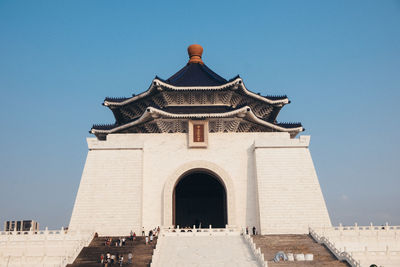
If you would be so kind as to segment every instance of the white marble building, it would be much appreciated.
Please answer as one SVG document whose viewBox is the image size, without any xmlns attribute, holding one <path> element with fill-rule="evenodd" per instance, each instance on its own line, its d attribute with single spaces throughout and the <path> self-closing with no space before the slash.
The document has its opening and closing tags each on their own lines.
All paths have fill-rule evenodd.
<svg viewBox="0 0 400 267">
<path fill-rule="evenodd" d="M 202 48 L 196 44 L 189 47 L 190 60 L 186 66 L 166 81 L 156 77 L 147 91 L 129 98 L 106 98 L 103 104 L 113 111 L 116 122 L 111 125 L 94 125 L 91 131 L 96 137 L 88 138 L 88 154 L 69 226 L 70 230 L 91 230 L 103 235 L 120 235 L 160 226 L 188 225 L 222 227 L 226 225 L 251 228 L 255 226 L 260 234 L 281 233 L 308 233 L 308 227 L 332 226 L 329 217 L 309 150 L 310 136 L 296 136 L 305 129 L 298 123 L 278 123 L 276 119 L 281 108 L 290 102 L 286 96 L 262 96 L 247 90 L 239 76 L 228 81 L 216 74 L 205 65 L 201 58 Z"/>
<path fill-rule="evenodd" d="M 104 104 L 114 113 L 115 123 L 111 125 L 94 125 L 90 131 L 96 136 L 87 139 L 89 150 L 68 229 L 19 231 L 16 227 L 11 231 L 0 232 L 0 266 L 64 266 L 73 262 L 83 247 L 89 245 L 96 233 L 105 236 L 125 236 L 132 230 L 138 234 L 160 225 L 162 230 L 152 260 L 152 266 L 197 266 L 201 263 L 206 266 L 267 266 L 264 256 L 244 229 L 256 227 L 259 234 L 310 234 L 314 240 L 328 248 L 339 261 L 347 261 L 351 267 L 368 267 L 373 263 L 379 266 L 395 267 L 400 265 L 400 226 L 346 226 L 332 227 L 309 150 L 310 136 L 297 135 L 304 130 L 300 123 L 277 123 L 277 117 L 280 110 L 290 102 L 286 96 L 262 96 L 248 90 L 239 76 L 228 81 L 211 71 L 201 60 L 202 48 L 196 44 L 188 48 L 190 59 L 187 65 L 167 80 L 156 77 L 147 91 L 129 98 L 106 98 Z M 176 231 L 173 226 L 198 226 L 204 229 Z"/>
</svg>

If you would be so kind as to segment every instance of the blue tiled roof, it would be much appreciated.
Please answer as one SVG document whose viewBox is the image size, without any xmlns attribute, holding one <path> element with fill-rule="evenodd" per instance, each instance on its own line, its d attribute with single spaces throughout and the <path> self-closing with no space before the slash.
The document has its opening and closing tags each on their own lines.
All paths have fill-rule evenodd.
<svg viewBox="0 0 400 267">
<path fill-rule="evenodd" d="M 176 86 L 218 86 L 227 83 L 227 80 L 220 76 L 214 72 L 204 64 L 196 63 L 189 63 L 180 70 L 165 81 L 167 83 Z"/>
<path fill-rule="evenodd" d="M 302 127 L 302 124 L 299 122 L 283 122 L 279 123 L 274 123 L 279 126 L 287 129 L 291 128 L 295 128 Z"/>
</svg>

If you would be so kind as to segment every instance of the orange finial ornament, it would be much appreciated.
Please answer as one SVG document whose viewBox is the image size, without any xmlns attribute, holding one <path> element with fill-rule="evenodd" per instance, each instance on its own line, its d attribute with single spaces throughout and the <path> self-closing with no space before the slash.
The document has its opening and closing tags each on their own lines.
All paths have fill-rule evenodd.
<svg viewBox="0 0 400 267">
<path fill-rule="evenodd" d="M 193 44 L 188 47 L 188 51 L 189 57 L 190 59 L 188 63 L 197 63 L 204 64 L 201 58 L 202 57 L 203 49 L 201 45 L 195 44 Z"/>
</svg>

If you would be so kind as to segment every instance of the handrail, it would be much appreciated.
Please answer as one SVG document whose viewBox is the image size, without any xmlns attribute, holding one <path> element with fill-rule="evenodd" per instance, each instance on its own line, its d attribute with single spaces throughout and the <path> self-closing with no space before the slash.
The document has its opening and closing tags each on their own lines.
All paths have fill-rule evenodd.
<svg viewBox="0 0 400 267">
<path fill-rule="evenodd" d="M 196 228 L 194 225 L 193 228 L 180 228 L 178 225 L 176 228 L 172 227 L 162 227 L 160 230 L 160 235 L 177 236 L 194 236 L 215 235 L 228 235 L 233 234 L 235 235 L 239 233 L 239 228 L 235 227 L 237 226 L 228 225 L 227 224 L 225 228 L 213 228 L 210 224 L 209 228 Z"/>
<path fill-rule="evenodd" d="M 256 259 L 258 264 L 262 267 L 268 267 L 268 263 L 269 262 L 265 261 L 264 255 L 261 251 L 261 249 L 256 247 L 256 245 L 253 241 L 253 238 L 248 234 L 247 233 L 245 229 L 242 229 L 241 234 L 243 237 L 246 243 L 249 247 Z"/>
<path fill-rule="evenodd" d="M 360 261 L 357 262 L 348 252 L 344 251 L 343 252 L 336 248 L 334 244 L 327 239 L 326 237 L 318 235 L 310 226 L 309 228 L 309 232 L 310 234 L 316 242 L 320 244 L 324 244 L 335 256 L 335 257 L 341 261 L 346 261 L 353 267 L 361 267 L 361 265 Z"/>
<path fill-rule="evenodd" d="M 160 233 L 158 234 L 156 246 L 153 253 L 150 265 L 150 267 L 155 267 L 160 266 L 160 254 L 161 249 L 163 246 L 164 240 L 162 232 L 164 230 L 160 229 Z"/>
<path fill-rule="evenodd" d="M 400 225 L 388 225 L 390 224 L 386 223 L 383 225 L 377 226 L 379 225 L 373 225 L 371 222 L 370 225 L 363 226 L 359 226 L 356 222 L 354 225 L 345 225 L 339 224 L 339 226 L 327 227 L 314 227 L 314 229 L 321 229 L 323 233 L 328 232 L 344 232 L 348 231 L 365 232 L 365 233 L 370 232 L 378 233 L 389 232 L 399 232 L 400 230 Z"/>
<path fill-rule="evenodd" d="M 41 244 L 38 248 L 42 248 L 42 255 L 44 255 L 41 260 L 41 264 L 45 264 L 46 256 L 48 248 L 58 248 L 60 253 L 56 255 L 59 259 L 59 264 L 56 266 L 65 266 L 73 262 L 84 246 L 89 245 L 95 234 L 95 232 L 69 231 L 62 228 L 58 230 L 49 230 L 46 226 L 46 230 L 18 231 L 4 231 L 0 232 L 0 241 L 8 243 L 12 242 L 19 248 L 23 248 L 25 251 L 27 246 L 35 246 L 40 243 Z M 16 256 L 16 259 L 22 260 L 26 257 L 24 251 L 22 251 L 22 255 Z M 1 253 L 3 257 L 7 257 L 7 254 Z M 8 261 L 10 261 L 10 255 L 8 255 Z"/>
</svg>

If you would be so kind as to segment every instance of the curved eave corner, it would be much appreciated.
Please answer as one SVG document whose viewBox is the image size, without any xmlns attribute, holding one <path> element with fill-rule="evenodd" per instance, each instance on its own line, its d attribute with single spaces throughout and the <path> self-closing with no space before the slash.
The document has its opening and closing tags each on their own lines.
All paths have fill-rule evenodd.
<svg viewBox="0 0 400 267">
<path fill-rule="evenodd" d="M 113 106 L 123 106 L 138 100 L 145 97 L 149 95 L 154 91 L 162 91 L 166 89 L 174 90 L 179 91 L 202 90 L 217 90 L 223 90 L 227 88 L 232 87 L 233 90 L 242 89 L 245 94 L 256 99 L 267 103 L 273 105 L 284 105 L 290 103 L 289 98 L 285 97 L 281 99 L 273 100 L 261 95 L 254 93 L 246 88 L 241 78 L 238 75 L 237 78 L 230 81 L 222 85 L 216 86 L 175 86 L 168 83 L 158 78 L 159 77 L 154 78 L 149 88 L 144 92 L 122 101 L 111 101 L 114 99 L 104 99 L 103 105 L 111 108 Z"/>
<path fill-rule="evenodd" d="M 302 126 L 291 128 L 286 128 L 263 120 L 257 117 L 253 112 L 249 106 L 246 106 L 236 110 L 223 113 L 209 113 L 187 114 L 177 114 L 171 113 L 152 107 L 148 107 L 141 117 L 131 122 L 127 123 L 123 125 L 117 126 L 111 129 L 95 129 L 93 126 L 90 132 L 98 137 L 98 134 L 108 134 L 115 133 L 122 130 L 138 125 L 152 119 L 161 117 L 179 119 L 197 119 L 233 117 L 246 118 L 247 120 L 263 126 L 268 127 L 277 131 L 284 132 L 289 132 L 291 136 L 296 135 L 304 130 Z"/>
</svg>

